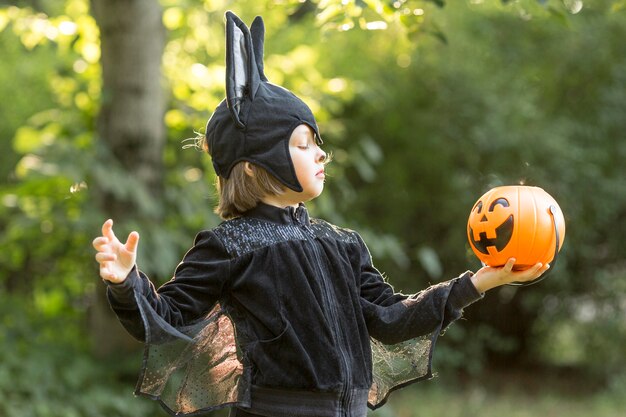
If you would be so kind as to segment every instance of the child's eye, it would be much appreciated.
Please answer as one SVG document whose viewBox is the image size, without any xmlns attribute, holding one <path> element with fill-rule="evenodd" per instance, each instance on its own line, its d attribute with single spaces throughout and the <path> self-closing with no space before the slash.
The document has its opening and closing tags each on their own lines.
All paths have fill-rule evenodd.
<svg viewBox="0 0 626 417">
<path fill-rule="evenodd" d="M 299 148 L 304 150 L 309 149 L 309 145 L 298 145 L 298 149 Z"/>
</svg>

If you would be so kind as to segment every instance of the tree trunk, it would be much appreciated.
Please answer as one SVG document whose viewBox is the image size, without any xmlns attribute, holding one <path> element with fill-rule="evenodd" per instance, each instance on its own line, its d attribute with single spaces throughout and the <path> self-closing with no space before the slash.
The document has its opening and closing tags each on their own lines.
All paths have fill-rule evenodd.
<svg viewBox="0 0 626 417">
<path fill-rule="evenodd" d="M 160 205 L 163 185 L 162 155 L 165 141 L 165 130 L 163 119 L 165 100 L 161 75 L 161 61 L 165 43 L 165 32 L 162 23 L 162 10 L 158 0 L 91 0 L 92 13 L 100 29 L 101 48 L 102 84 L 101 108 L 97 123 L 98 139 L 103 142 L 122 167 L 149 192 L 155 204 Z M 98 287 L 92 317 L 92 330 L 96 354 L 105 355 L 122 350 L 134 345 L 109 308 L 103 289 Z M 119 222 L 132 218 L 145 220 L 146 213 L 140 213 L 137 206 L 113 193 L 100 192 L 100 205 L 105 213 Z"/>
</svg>

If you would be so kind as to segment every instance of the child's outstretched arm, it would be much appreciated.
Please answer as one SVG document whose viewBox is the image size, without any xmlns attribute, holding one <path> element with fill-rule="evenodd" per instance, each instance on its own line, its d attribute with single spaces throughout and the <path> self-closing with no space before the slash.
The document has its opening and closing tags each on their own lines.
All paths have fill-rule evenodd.
<svg viewBox="0 0 626 417">
<path fill-rule="evenodd" d="M 120 242 L 113 232 L 113 220 L 107 220 L 102 227 L 102 235 L 93 239 L 93 246 L 97 251 L 95 258 L 99 265 L 99 274 L 107 285 L 107 296 L 112 308 L 125 328 L 136 338 L 142 341 L 146 340 L 146 326 L 151 326 L 148 334 L 157 335 L 196 320 L 209 311 L 219 298 L 225 281 L 229 279 L 231 257 L 213 231 L 202 231 L 197 235 L 193 246 L 178 265 L 171 280 L 156 289 L 147 276 L 136 267 L 137 249 L 140 235 L 136 232 L 130 233 L 125 243 Z M 144 315 L 141 311 L 148 311 L 150 317 L 159 316 L 165 322 L 150 320 L 146 323 Z"/>
<path fill-rule="evenodd" d="M 513 267 L 515 263 L 515 258 L 510 258 L 503 267 L 496 268 L 485 266 L 476 272 L 471 278 L 474 285 L 479 292 L 483 293 L 493 288 L 506 284 L 514 282 L 527 282 L 532 281 L 538 278 L 550 268 L 549 264 L 538 263 L 527 269 L 520 271 L 514 271 Z"/>
<path fill-rule="evenodd" d="M 102 225 L 102 235 L 94 239 L 93 246 L 97 252 L 95 257 L 100 267 L 99 272 L 101 277 L 106 280 L 116 284 L 123 282 L 135 265 L 139 236 L 138 232 L 131 232 L 127 239 L 126 243 L 122 244 L 115 235 L 113 231 L 113 222 L 110 218 Z"/>
</svg>

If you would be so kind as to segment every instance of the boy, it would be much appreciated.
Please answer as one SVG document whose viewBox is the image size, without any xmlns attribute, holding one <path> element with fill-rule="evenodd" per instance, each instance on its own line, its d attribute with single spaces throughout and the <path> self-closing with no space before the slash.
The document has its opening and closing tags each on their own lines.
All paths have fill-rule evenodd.
<svg viewBox="0 0 626 417">
<path fill-rule="evenodd" d="M 464 307 L 481 298 L 486 290 L 509 282 L 534 280 L 548 268 L 539 264 L 522 272 L 512 272 L 514 258 L 501 268 L 484 267 L 475 274 L 469 272 L 411 296 L 396 293 L 373 266 L 366 245 L 357 233 L 308 216 L 304 203 L 322 194 L 326 156 L 315 120 L 309 108 L 291 92 L 269 83 L 263 72 L 263 22 L 257 17 L 249 29 L 232 13 L 227 13 L 227 96 L 208 121 L 205 144 L 217 173 L 220 200 L 217 211 L 226 221 L 214 229 L 200 232 L 170 281 L 157 290 L 135 265 L 139 234 L 132 232 L 124 245 L 114 236 L 111 219 L 104 223 L 101 237 L 94 239 L 101 276 L 108 284 L 109 301 L 125 328 L 147 345 L 143 371 L 136 392 L 157 399 L 171 413 L 184 415 L 232 405 L 231 416 L 365 417 L 368 405 L 381 406 L 392 389 L 431 375 L 430 364 L 436 338 L 450 323 L 460 317 Z"/>
</svg>

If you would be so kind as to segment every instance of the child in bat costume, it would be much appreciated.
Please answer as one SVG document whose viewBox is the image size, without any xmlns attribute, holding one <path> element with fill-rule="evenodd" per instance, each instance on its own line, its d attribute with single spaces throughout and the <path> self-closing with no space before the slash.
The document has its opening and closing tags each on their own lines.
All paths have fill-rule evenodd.
<svg viewBox="0 0 626 417">
<path fill-rule="evenodd" d="M 200 232 L 170 281 L 157 289 L 135 265 L 138 233 L 132 232 L 124 245 L 114 236 L 111 219 L 104 223 L 102 235 L 94 240 L 101 276 L 108 285 L 108 295 L 111 306 L 128 332 L 146 343 L 143 367 L 135 393 L 156 399 L 173 415 L 191 415 L 231 405 L 231 416 L 306 417 L 366 417 L 367 409 L 382 406 L 392 390 L 431 376 L 431 358 L 438 335 L 487 289 L 509 282 L 533 280 L 547 269 L 539 264 L 524 272 L 512 272 L 513 259 L 502 268 L 485 267 L 473 275 L 470 271 L 411 296 L 396 293 L 373 266 L 368 249 L 358 233 L 310 217 L 303 203 L 317 196 L 323 190 L 325 154 L 316 122 L 308 106 L 286 89 L 269 83 L 263 72 L 263 20 L 258 16 L 249 29 L 233 13 L 226 13 L 227 55 L 226 99 L 218 106 L 207 125 L 206 142 L 217 176 L 226 185 L 233 171 L 244 172 L 244 181 L 251 181 L 263 170 L 275 181 L 281 191 L 262 194 L 248 209 L 228 211 L 228 219 L 213 229 Z M 221 199 L 231 198 L 223 191 Z"/>
</svg>

